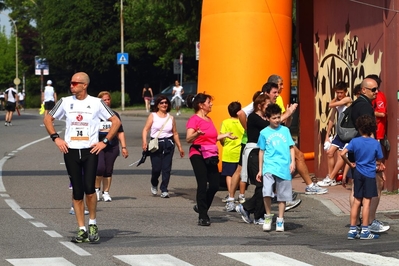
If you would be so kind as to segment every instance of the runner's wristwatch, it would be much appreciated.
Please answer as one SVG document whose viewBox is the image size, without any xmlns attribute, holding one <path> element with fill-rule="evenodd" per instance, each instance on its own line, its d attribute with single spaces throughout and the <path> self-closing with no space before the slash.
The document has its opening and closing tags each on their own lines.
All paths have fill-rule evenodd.
<svg viewBox="0 0 399 266">
<path fill-rule="evenodd" d="M 109 142 L 110 141 L 106 138 L 105 137 L 102 141 L 103 143 L 107 145 Z"/>
<path fill-rule="evenodd" d="M 54 142 L 55 140 L 55 139 L 60 137 L 58 133 L 53 133 L 55 134 L 51 134 L 50 137 Z"/>
</svg>

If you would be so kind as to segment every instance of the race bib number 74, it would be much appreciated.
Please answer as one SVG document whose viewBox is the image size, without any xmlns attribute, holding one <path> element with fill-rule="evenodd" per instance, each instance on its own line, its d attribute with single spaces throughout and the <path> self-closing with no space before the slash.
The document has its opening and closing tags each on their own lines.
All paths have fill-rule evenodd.
<svg viewBox="0 0 399 266">
<path fill-rule="evenodd" d="M 71 137 L 71 141 L 88 141 L 89 139 L 89 127 L 87 126 L 72 126 L 70 131 Z"/>
</svg>

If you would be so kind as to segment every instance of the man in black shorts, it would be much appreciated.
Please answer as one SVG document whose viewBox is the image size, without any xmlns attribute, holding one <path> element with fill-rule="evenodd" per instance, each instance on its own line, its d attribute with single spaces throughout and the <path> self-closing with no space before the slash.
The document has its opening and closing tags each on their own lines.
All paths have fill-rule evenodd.
<svg viewBox="0 0 399 266">
<path fill-rule="evenodd" d="M 79 72 L 73 75 L 70 84 L 71 96 L 60 99 L 55 106 L 44 118 L 44 124 L 48 133 L 59 149 L 64 155 L 64 159 L 73 189 L 73 202 L 78 228 L 77 236 L 72 239 L 72 242 L 80 243 L 85 242 L 97 242 L 100 238 L 98 232 L 96 217 L 96 212 L 97 200 L 95 192 L 95 184 L 98 159 L 98 153 L 105 148 L 111 139 L 116 135 L 121 123 L 119 119 L 109 107 L 99 98 L 89 96 L 87 92 L 87 88 L 90 82 L 89 76 L 83 72 Z M 55 129 L 53 123 L 54 119 L 60 119 L 66 117 L 66 129 L 64 139 L 60 138 Z M 100 125 L 100 120 L 107 120 L 113 123 L 108 133 L 103 140 L 99 142 L 98 134 Z M 84 219 L 84 196 L 86 193 L 86 201 L 89 212 L 89 217 L 88 234 L 87 232 Z"/>
</svg>

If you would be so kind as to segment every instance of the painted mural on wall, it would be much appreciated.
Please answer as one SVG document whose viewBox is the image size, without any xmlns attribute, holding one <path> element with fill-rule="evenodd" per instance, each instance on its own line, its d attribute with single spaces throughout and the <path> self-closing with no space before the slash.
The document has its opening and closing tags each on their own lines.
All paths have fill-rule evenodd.
<svg viewBox="0 0 399 266">
<path fill-rule="evenodd" d="M 315 105 L 316 107 L 315 116 L 318 126 L 318 140 L 319 140 L 317 161 L 320 169 L 323 152 L 323 145 L 326 133 L 330 111 L 327 104 L 335 97 L 333 89 L 335 84 L 340 81 L 345 81 L 349 86 L 348 91 L 351 96 L 354 87 L 362 81 L 364 77 L 370 74 L 375 74 L 380 75 L 381 71 L 381 61 L 383 52 L 375 48 L 371 52 L 372 43 L 365 43 L 360 35 L 351 37 L 351 33 L 347 24 L 346 26 L 347 30 L 342 39 L 337 38 L 337 32 L 327 37 L 323 40 L 316 32 L 314 45 L 317 59 L 317 72 L 315 77 L 316 85 Z"/>
</svg>

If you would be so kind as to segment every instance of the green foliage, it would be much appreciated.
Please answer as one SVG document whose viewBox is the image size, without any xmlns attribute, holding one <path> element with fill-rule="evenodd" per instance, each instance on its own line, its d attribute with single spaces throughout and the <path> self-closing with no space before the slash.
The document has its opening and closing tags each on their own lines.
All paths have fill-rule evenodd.
<svg viewBox="0 0 399 266">
<path fill-rule="evenodd" d="M 8 38 L 3 30 L 0 34 L 0 90 L 5 90 L 6 87 L 7 89 L 9 84 L 13 81 L 15 77 L 15 38 L 16 37 L 12 36 Z"/>
<path fill-rule="evenodd" d="M 199 40 L 199 30 L 201 14 L 202 1 L 194 0 L 160 0 L 127 0 L 127 7 L 125 8 L 126 30 L 131 36 L 126 44 L 126 50 L 134 57 L 138 58 L 144 53 L 148 52 L 150 55 L 154 55 L 157 59 L 154 63 L 155 66 L 159 66 L 165 69 L 170 68 L 173 59 L 177 58 L 182 51 L 186 57 L 195 57 L 195 42 Z"/>
<path fill-rule="evenodd" d="M 18 32 L 18 40 L 20 44 L 19 59 L 20 80 L 25 72 L 27 84 L 26 90 L 28 95 L 35 95 L 40 87 L 40 78 L 34 74 L 34 57 L 38 55 L 47 59 L 50 66 L 50 75 L 45 79 L 51 79 L 56 82 L 57 93 L 68 92 L 70 77 L 78 71 L 84 71 L 88 73 L 91 79 L 91 88 L 95 91 L 104 88 L 113 88 L 116 84 L 120 84 L 120 66 L 116 64 L 116 53 L 121 52 L 120 11 L 119 0 L 0 0 L 0 8 L 7 6 L 11 11 L 10 16 L 17 22 Z M 134 102 L 141 102 L 141 89 L 144 83 L 149 83 L 155 91 L 166 86 L 176 78 L 173 72 L 173 60 L 179 57 L 180 53 L 184 53 L 184 79 L 197 80 L 198 63 L 195 59 L 195 42 L 199 40 L 199 28 L 201 16 L 202 0 L 124 0 L 124 49 L 130 56 L 129 64 L 125 66 L 126 91 Z M 13 46 L 12 37 L 5 42 L 0 35 L 0 63 L 0 84 L 11 82 L 15 76 L 15 46 Z"/>
<path fill-rule="evenodd" d="M 54 67 L 62 67 L 74 71 L 79 71 L 83 69 L 89 69 L 101 73 L 107 72 L 109 68 L 115 64 L 115 56 L 119 49 L 119 17 L 117 12 L 115 12 L 115 0 L 78 0 L 67 1 L 43 0 L 42 4 L 45 11 L 40 19 L 45 49 L 45 55 Z"/>
<path fill-rule="evenodd" d="M 121 107 L 121 97 L 122 95 L 120 91 L 113 91 L 115 92 L 111 92 L 111 100 L 112 98 L 111 104 L 111 108 L 117 108 Z M 129 106 L 130 102 L 130 97 L 126 92 L 125 94 L 125 106 Z"/>
<path fill-rule="evenodd" d="M 39 109 L 41 105 L 41 95 L 39 94 L 35 94 L 37 95 L 27 95 L 27 97 L 25 99 L 25 108 L 37 108 Z"/>
</svg>

